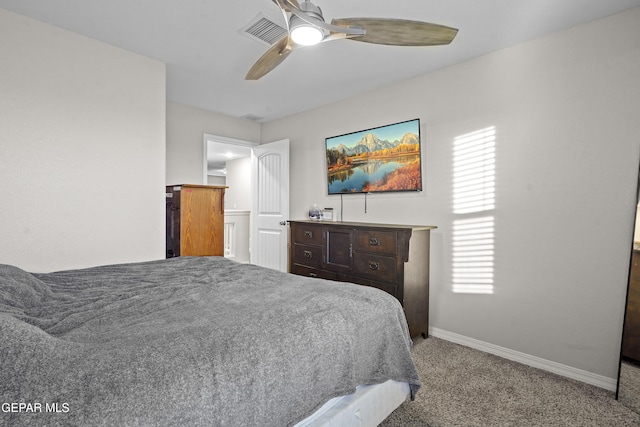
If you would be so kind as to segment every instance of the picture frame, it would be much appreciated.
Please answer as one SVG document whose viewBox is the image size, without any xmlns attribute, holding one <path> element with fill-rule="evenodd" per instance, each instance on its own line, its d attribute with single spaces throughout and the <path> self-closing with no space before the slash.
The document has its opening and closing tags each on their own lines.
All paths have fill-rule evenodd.
<svg viewBox="0 0 640 427">
<path fill-rule="evenodd" d="M 422 191 L 422 165 L 420 127 L 419 118 L 331 137 L 325 138 L 327 187 L 328 194 L 350 194 L 379 192 Z"/>
</svg>

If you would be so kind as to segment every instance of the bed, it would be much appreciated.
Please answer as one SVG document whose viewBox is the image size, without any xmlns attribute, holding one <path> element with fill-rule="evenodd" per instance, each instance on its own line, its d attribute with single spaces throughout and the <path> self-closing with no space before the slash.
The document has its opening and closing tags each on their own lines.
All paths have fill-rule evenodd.
<svg viewBox="0 0 640 427">
<path fill-rule="evenodd" d="M 410 354 L 411 341 L 401 305 L 394 297 L 375 288 L 302 277 L 237 262 L 221 257 L 182 257 L 165 260 L 105 266 L 43 274 L 28 273 L 14 266 L 0 265 L 0 425 L 116 425 L 263 426 L 325 425 L 322 416 L 340 409 L 361 394 L 367 395 L 388 385 L 400 387 L 412 400 L 421 385 Z"/>
</svg>

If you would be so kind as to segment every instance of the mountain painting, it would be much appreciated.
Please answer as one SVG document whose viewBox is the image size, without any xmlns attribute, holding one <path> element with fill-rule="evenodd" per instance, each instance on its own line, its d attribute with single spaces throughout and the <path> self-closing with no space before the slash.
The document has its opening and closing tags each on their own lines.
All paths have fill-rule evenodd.
<svg viewBox="0 0 640 427">
<path fill-rule="evenodd" d="M 328 194 L 362 193 L 396 191 L 422 191 L 419 119 L 408 121 L 348 134 L 326 138 Z"/>
</svg>

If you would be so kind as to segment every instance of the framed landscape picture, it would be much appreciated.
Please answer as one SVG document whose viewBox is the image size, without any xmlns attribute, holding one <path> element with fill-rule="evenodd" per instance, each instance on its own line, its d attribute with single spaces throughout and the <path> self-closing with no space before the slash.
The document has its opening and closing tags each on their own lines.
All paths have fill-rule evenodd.
<svg viewBox="0 0 640 427">
<path fill-rule="evenodd" d="M 325 138 L 326 153 L 328 194 L 368 193 L 373 192 L 422 191 L 422 178 L 420 124 L 419 118 L 333 137 Z"/>
</svg>

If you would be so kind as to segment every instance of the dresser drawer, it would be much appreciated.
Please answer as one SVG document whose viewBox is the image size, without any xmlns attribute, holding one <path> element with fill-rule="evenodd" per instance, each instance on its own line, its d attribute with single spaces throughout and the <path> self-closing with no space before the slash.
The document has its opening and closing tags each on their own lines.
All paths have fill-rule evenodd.
<svg viewBox="0 0 640 427">
<path fill-rule="evenodd" d="M 397 280 L 397 259 L 389 257 L 368 254 L 360 253 L 354 253 L 354 272 L 368 279 L 383 282 L 391 283 L 395 284 Z"/>
<path fill-rule="evenodd" d="M 336 280 L 337 274 L 333 272 L 318 269 L 302 265 L 295 264 L 293 267 L 291 272 L 298 275 L 317 278 L 327 279 L 332 280 Z"/>
<path fill-rule="evenodd" d="M 305 224 L 303 225 L 296 224 L 293 233 L 293 238 L 295 243 L 308 244 L 313 244 L 322 245 L 322 227 L 318 225 Z"/>
<path fill-rule="evenodd" d="M 320 246 L 309 245 L 299 244 L 294 244 L 294 256 L 293 263 L 298 264 L 314 267 L 320 267 L 322 263 L 322 247 Z"/>
<path fill-rule="evenodd" d="M 364 251 L 372 253 L 392 255 L 395 256 L 397 253 L 397 233 L 388 231 L 355 230 L 354 247 L 355 251 Z"/>
</svg>

